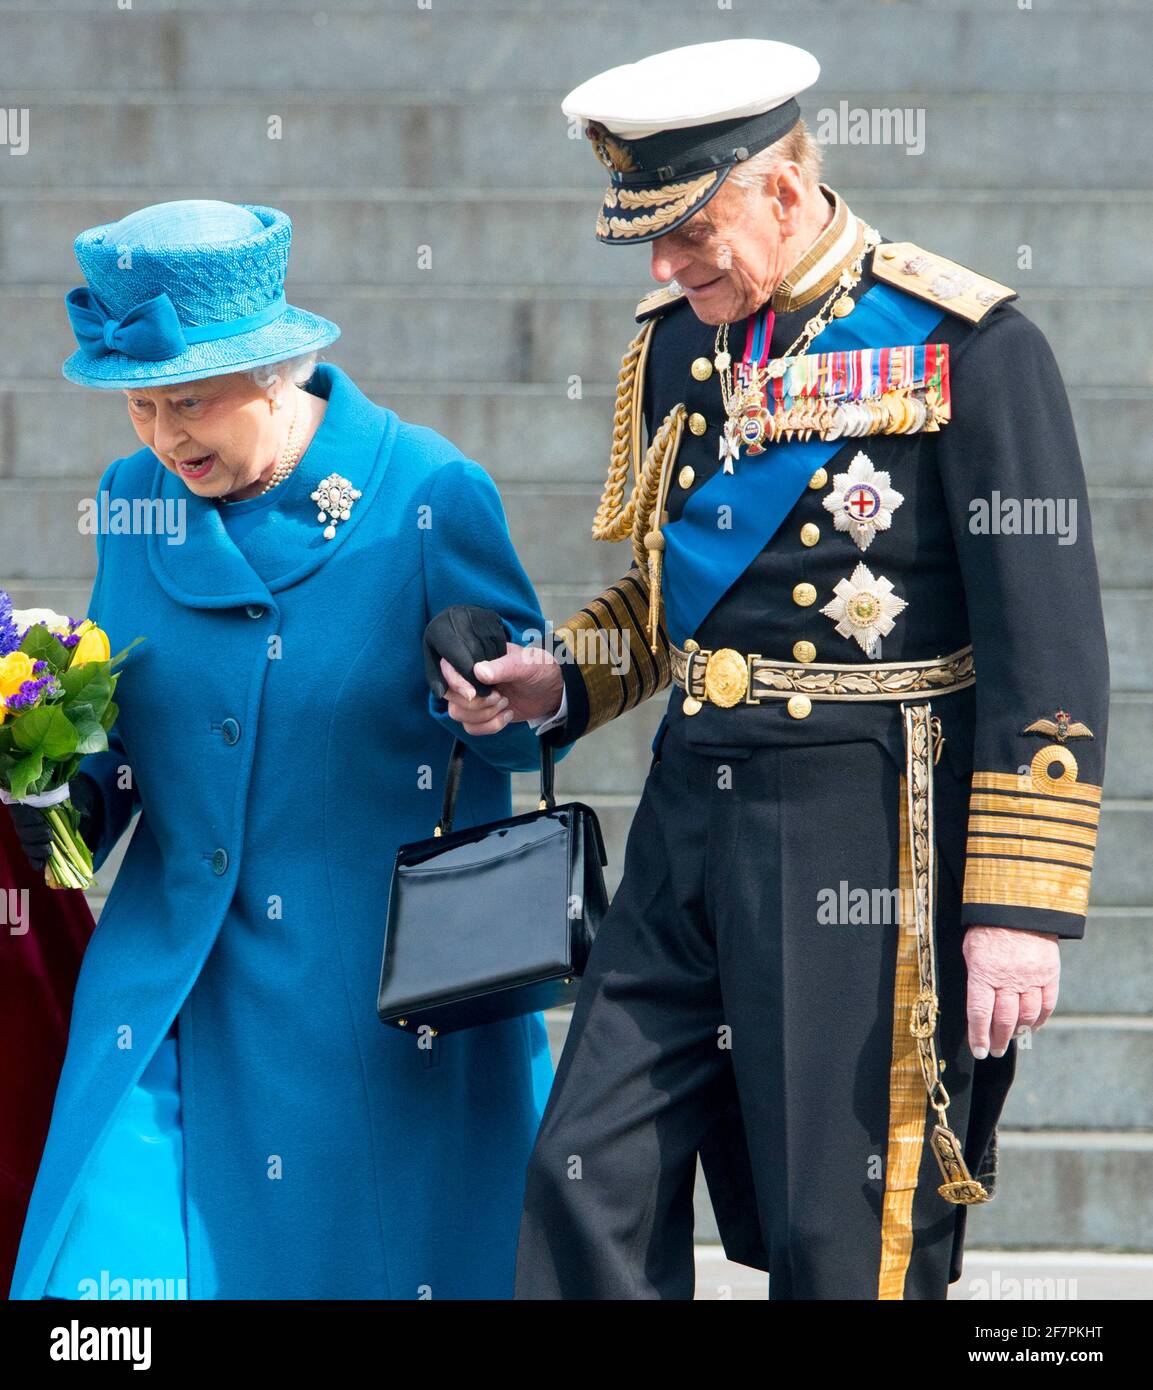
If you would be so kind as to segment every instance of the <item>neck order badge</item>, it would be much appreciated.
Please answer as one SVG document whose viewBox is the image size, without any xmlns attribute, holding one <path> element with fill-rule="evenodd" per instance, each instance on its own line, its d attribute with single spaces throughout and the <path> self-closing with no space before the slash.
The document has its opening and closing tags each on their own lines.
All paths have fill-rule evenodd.
<svg viewBox="0 0 1153 1390">
<path fill-rule="evenodd" d="M 841 439 L 777 442 L 761 462 L 732 476 L 721 470 L 689 498 L 680 517 L 661 528 L 664 539 L 664 593 L 666 626 L 670 641 L 681 647 L 777 530 L 817 468 L 844 446 Z M 942 309 L 879 283 L 861 297 L 852 316 L 836 319 L 823 331 L 821 346 L 827 352 L 875 348 L 880 345 L 923 343 L 945 316 Z M 718 525 L 721 506 L 732 508 L 728 527 Z"/>
</svg>

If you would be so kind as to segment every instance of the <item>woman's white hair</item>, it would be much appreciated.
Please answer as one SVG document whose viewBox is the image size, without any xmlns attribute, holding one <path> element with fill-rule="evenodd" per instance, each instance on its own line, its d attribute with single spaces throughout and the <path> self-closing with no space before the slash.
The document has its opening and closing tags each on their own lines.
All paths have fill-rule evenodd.
<svg viewBox="0 0 1153 1390">
<path fill-rule="evenodd" d="M 807 188 L 815 188 L 820 179 L 823 151 L 803 120 L 799 122 L 779 140 L 734 168 L 726 181 L 742 188 L 757 188 L 767 176 L 786 163 L 796 163 Z"/>
<path fill-rule="evenodd" d="M 293 357 L 255 367 L 247 373 L 254 382 L 271 397 L 286 385 L 291 384 L 303 387 L 313 374 L 319 357 L 318 350 L 312 350 Z"/>
</svg>

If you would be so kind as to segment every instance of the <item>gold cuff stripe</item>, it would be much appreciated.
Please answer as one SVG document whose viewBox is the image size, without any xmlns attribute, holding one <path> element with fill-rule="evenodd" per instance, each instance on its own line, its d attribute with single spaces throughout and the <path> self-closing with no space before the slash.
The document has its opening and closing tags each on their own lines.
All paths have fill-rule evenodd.
<svg viewBox="0 0 1153 1390">
<path fill-rule="evenodd" d="M 966 904 L 987 904 L 1028 907 L 1084 915 L 1088 906 L 1090 873 L 1085 869 L 1011 859 L 971 858 L 967 860 L 962 900 Z"/>
<path fill-rule="evenodd" d="M 588 701 L 588 716 L 587 733 L 615 718 L 624 708 L 624 690 L 622 682 L 607 662 L 577 660 Z M 573 631 L 582 626 L 586 631 L 609 627 L 608 613 L 605 620 L 582 624 L 576 619 L 569 619 L 565 625 Z M 581 609 L 581 616 L 591 610 Z"/>
<path fill-rule="evenodd" d="M 1023 774 L 974 771 L 972 783 L 973 789 L 1013 792 L 1030 792 L 1034 790 L 1031 778 Z M 1065 778 L 1060 780 L 1060 790 L 1051 794 L 1064 799 L 1100 803 L 1102 794 L 1101 786 Z"/>
<path fill-rule="evenodd" d="M 628 613 L 630 626 L 642 639 L 638 644 L 630 638 L 628 673 L 625 678 L 633 697 L 630 704 L 635 704 L 657 689 L 660 678 L 660 672 L 655 656 L 649 649 L 647 640 L 643 638 L 645 625 L 633 608 L 628 589 L 637 590 L 641 587 L 634 582 L 626 585 L 626 581 L 622 581 L 621 587 L 617 590 Z M 647 597 L 642 595 L 643 601 L 647 603 Z M 638 659 L 638 645 L 640 650 L 640 659 Z M 630 682 L 628 676 L 634 677 Z"/>
<path fill-rule="evenodd" d="M 889 1081 L 889 1116 L 881 1229 L 881 1246 L 877 1296 L 879 1300 L 902 1300 L 913 1246 L 912 1210 L 924 1143 L 927 1102 L 916 1042 L 908 1025 L 918 990 L 916 934 L 906 916 L 913 899 L 906 779 L 902 772 L 899 799 L 899 910 L 892 1012 L 892 1042 Z"/>
<path fill-rule="evenodd" d="M 625 707 L 625 695 L 623 683 L 607 662 L 596 657 L 592 660 L 577 660 L 586 691 L 589 707 L 589 715 L 586 730 L 590 732 L 620 714 Z M 594 599 L 563 626 L 573 632 L 584 631 L 611 630 L 614 625 L 608 606 L 599 599 Z M 574 649 L 574 658 L 579 653 Z"/>
<path fill-rule="evenodd" d="M 1096 847 L 1097 831 L 1074 823 L 1048 822 L 1038 819 L 1011 816 L 971 815 L 968 828 L 970 836 L 980 833 L 1002 835 L 1014 835 L 1054 840 Z"/>
<path fill-rule="evenodd" d="M 637 612 L 647 601 L 647 590 L 635 571 L 631 571 L 619 581 L 593 600 L 555 631 L 574 633 L 574 640 L 567 643 L 575 659 L 578 655 L 575 635 L 579 632 L 623 633 L 627 643 L 627 669 L 620 675 L 594 646 L 592 659 L 581 659 L 577 662 L 585 687 L 589 705 L 589 717 L 585 732 L 590 732 L 631 709 L 666 686 L 671 678 L 667 632 L 662 618 L 658 626 L 660 649 L 656 655 L 651 652 L 643 624 L 638 621 Z"/>
<path fill-rule="evenodd" d="M 1041 819 L 1067 820 L 1081 824 L 1097 826 L 1100 816 L 1099 807 L 1062 802 L 1056 799 L 1031 797 L 1009 797 L 1001 794 L 985 795 L 974 793 L 970 800 L 970 811 L 989 811 L 1037 817 Z"/>
<path fill-rule="evenodd" d="M 1053 861 L 1062 864 L 1080 865 L 1089 868 L 1093 866 L 1094 850 L 1029 838 L 1001 837 L 986 837 L 969 834 L 966 851 L 968 855 L 991 855 L 1036 860 Z"/>
</svg>

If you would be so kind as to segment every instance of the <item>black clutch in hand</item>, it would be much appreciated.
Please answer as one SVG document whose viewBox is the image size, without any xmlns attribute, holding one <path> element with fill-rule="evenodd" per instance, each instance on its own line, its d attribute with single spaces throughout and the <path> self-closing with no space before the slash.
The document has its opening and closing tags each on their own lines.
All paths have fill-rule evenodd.
<svg viewBox="0 0 1153 1390">
<path fill-rule="evenodd" d="M 582 803 L 555 804 L 553 750 L 541 745 L 541 800 L 537 811 L 456 831 L 451 828 L 467 745 L 456 738 L 450 757 L 441 818 L 432 837 L 398 848 L 390 888 L 377 1011 L 382 1022 L 414 1032 L 424 1026 L 444 1034 L 571 1002 L 608 901 L 602 869 L 608 861 L 596 812 Z"/>
</svg>

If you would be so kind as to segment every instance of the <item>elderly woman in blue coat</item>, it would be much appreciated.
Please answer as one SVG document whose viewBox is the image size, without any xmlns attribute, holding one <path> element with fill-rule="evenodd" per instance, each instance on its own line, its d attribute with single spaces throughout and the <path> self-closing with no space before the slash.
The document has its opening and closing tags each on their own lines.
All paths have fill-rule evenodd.
<svg viewBox="0 0 1153 1390">
<path fill-rule="evenodd" d="M 89 612 L 118 650 L 143 633 L 123 665 L 111 749 L 85 759 L 75 792 L 99 869 L 137 810 L 141 814 L 82 966 L 52 1121 L 23 1231 L 12 1297 L 387 1298 L 511 1298 L 524 1172 L 553 1072 L 539 1013 L 436 1038 L 430 1048 L 375 1018 L 385 904 L 395 847 L 432 834 L 456 725 L 424 679 L 421 635 L 431 615 L 457 603 L 492 606 L 509 616 L 505 638 L 530 652 L 543 621 L 489 475 L 437 434 L 369 401 L 341 369 L 314 361 L 340 329 L 283 299 L 292 224 L 275 208 L 194 200 L 157 205 L 79 235 L 75 250 L 88 284 L 67 297 L 79 349 L 63 367 L 72 382 L 122 391 L 142 449 L 110 464 L 100 481 L 97 576 Z M 509 771 L 538 767 L 538 739 L 522 722 L 487 738 L 470 733 L 459 804 L 463 825 L 510 815 Z"/>
</svg>

